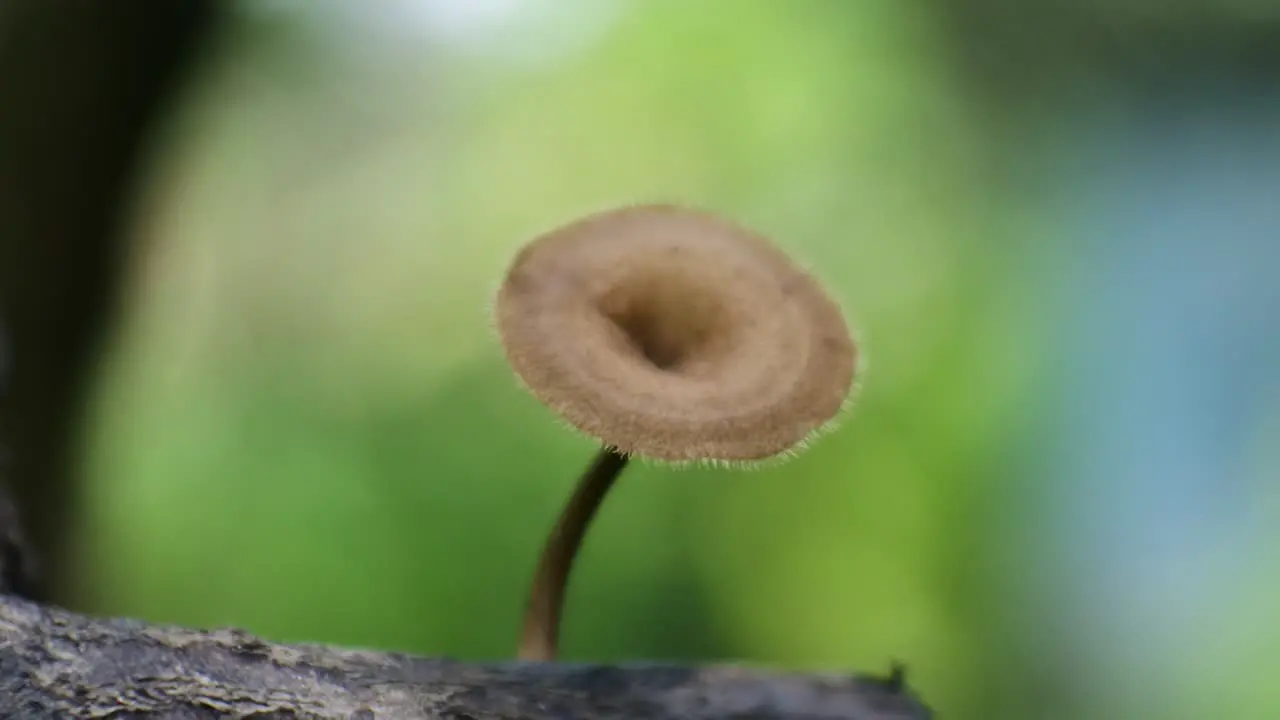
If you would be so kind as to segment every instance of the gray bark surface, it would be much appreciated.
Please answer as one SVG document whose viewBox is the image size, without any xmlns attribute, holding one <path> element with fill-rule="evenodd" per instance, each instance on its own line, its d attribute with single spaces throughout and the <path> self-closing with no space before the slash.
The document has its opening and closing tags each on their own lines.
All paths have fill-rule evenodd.
<svg viewBox="0 0 1280 720">
<path fill-rule="evenodd" d="M 687 667 L 647 664 L 608 666 L 506 662 L 482 664 L 322 646 L 273 644 L 235 629 L 204 631 L 148 624 L 134 620 L 92 618 L 10 596 L 0 598 L 0 719 L 107 718 L 117 719 L 278 718 L 525 720 L 588 720 L 609 718 L 770 719 L 924 720 L 933 716 L 894 674 L 889 677 L 787 674 L 727 666 Z"/>
</svg>

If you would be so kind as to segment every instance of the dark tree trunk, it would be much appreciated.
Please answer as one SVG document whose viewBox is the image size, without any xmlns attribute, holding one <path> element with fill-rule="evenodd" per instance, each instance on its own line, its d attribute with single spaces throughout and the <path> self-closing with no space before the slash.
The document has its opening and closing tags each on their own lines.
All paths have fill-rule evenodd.
<svg viewBox="0 0 1280 720">
<path fill-rule="evenodd" d="M 15 0 L 0 4 L 0 309 L 6 328 L 12 365 L 0 411 L 0 430 L 10 456 L 6 471 L 44 573 L 46 595 L 61 596 L 66 577 L 58 573 L 67 535 L 66 522 L 74 507 L 79 413 L 94 371 L 97 351 L 111 323 L 118 288 L 122 230 L 150 135 L 213 21 L 215 3 L 209 0 Z"/>
</svg>

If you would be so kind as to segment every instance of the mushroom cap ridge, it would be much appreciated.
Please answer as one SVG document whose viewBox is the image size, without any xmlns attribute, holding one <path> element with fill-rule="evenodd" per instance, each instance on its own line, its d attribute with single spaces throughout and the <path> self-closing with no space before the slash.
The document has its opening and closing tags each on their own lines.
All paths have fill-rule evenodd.
<svg viewBox="0 0 1280 720">
<path fill-rule="evenodd" d="M 815 279 L 764 238 L 711 213 L 668 205 L 638 205 L 594 214 L 537 236 L 517 253 L 498 292 L 494 308 L 496 326 L 510 365 L 535 397 L 581 431 L 622 452 L 666 462 L 763 460 L 795 449 L 840 412 L 853 387 L 858 351 L 840 310 Z"/>
</svg>

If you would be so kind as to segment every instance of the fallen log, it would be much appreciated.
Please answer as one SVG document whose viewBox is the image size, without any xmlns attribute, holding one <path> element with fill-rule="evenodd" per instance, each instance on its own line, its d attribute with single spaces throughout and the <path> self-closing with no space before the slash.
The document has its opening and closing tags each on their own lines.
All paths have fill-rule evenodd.
<svg viewBox="0 0 1280 720">
<path fill-rule="evenodd" d="M 380 719 L 563 720 L 687 718 L 694 719 L 925 720 L 933 715 L 905 685 L 900 668 L 883 677 L 790 674 L 728 666 L 685 667 L 655 664 L 593 665 L 519 662 L 472 663 L 308 644 L 275 644 L 234 629 L 203 631 L 123 619 L 95 618 L 5 595 L 0 598 L 0 718 L 26 719 L 87 718 L 191 720 L 206 718 Z"/>
</svg>

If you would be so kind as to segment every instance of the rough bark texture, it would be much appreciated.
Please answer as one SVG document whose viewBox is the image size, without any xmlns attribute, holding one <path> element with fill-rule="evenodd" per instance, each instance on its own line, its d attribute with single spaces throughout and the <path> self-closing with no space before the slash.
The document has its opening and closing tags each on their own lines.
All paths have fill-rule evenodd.
<svg viewBox="0 0 1280 720">
<path fill-rule="evenodd" d="M 930 712 L 907 690 L 898 675 L 882 678 L 779 674 L 733 667 L 690 668 L 654 665 L 606 666 L 524 663 L 475 664 L 319 646 L 270 644 L 238 630 L 198 631 L 118 619 L 93 619 L 10 596 L 0 598 L 0 718 L 363 718 L 413 718 L 566 720 L 676 718 L 707 720 L 718 718 L 787 718 L 869 720 L 913 720 L 931 718 Z"/>
</svg>

